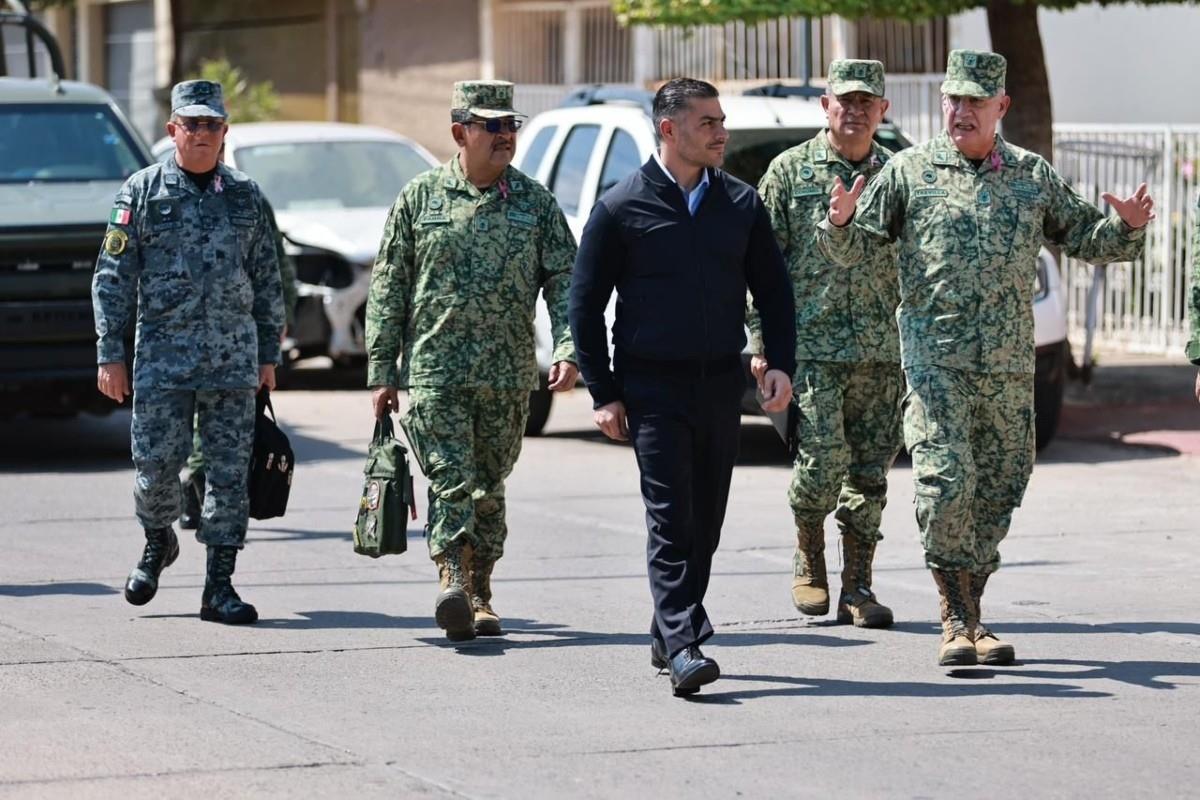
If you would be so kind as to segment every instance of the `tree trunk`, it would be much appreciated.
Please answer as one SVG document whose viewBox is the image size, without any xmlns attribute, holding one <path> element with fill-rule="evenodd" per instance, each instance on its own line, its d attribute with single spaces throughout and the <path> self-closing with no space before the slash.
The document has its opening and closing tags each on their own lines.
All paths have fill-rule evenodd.
<svg viewBox="0 0 1200 800">
<path fill-rule="evenodd" d="M 1010 0 L 987 0 L 987 14 L 993 50 L 1007 58 L 1007 93 L 1012 97 L 1012 104 L 1003 122 L 1003 130 L 1006 140 L 1042 155 L 1049 160 L 1053 158 L 1052 112 L 1049 82 L 1037 15 L 1038 7 L 1035 2 L 1014 2 Z"/>
</svg>

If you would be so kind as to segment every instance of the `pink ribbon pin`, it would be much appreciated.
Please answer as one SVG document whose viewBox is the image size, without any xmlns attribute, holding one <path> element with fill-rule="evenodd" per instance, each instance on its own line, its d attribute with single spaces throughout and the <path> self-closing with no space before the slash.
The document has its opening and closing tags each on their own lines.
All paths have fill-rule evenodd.
<svg viewBox="0 0 1200 800">
<path fill-rule="evenodd" d="M 509 192 L 509 188 L 508 184 L 506 180 L 501 179 L 497 184 L 499 192 L 503 200 L 508 198 Z"/>
<path fill-rule="evenodd" d="M 990 155 L 990 162 L 993 170 L 998 171 L 1002 170 L 1002 159 L 999 153 L 995 150 L 993 150 Z"/>
</svg>

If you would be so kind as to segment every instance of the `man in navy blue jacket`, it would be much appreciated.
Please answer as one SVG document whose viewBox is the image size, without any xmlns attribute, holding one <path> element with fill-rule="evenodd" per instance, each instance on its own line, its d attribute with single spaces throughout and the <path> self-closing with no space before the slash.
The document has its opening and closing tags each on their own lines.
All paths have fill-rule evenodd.
<svg viewBox="0 0 1200 800">
<path fill-rule="evenodd" d="M 761 317 L 768 369 L 761 381 L 765 411 L 783 411 L 791 398 L 790 377 L 794 370 L 794 309 L 787 273 L 764 206 L 753 188 L 720 170 L 728 137 L 716 88 L 702 81 L 683 78 L 667 82 L 655 96 L 652 113 L 661 151 L 599 199 L 584 230 L 572 281 L 569 315 L 579 366 L 594 401 L 596 425 L 612 440 L 632 439 L 638 462 L 648 530 L 648 569 L 655 610 L 651 628 L 651 664 L 668 670 L 674 694 L 688 696 L 719 677 L 719 667 L 698 648 L 714 633 L 702 604 L 726 508 L 732 469 L 737 455 L 744 376 L 740 355 L 745 343 L 745 298 L 748 287 Z M 614 288 L 617 293 L 613 363 L 610 367 L 604 312 Z"/>
</svg>

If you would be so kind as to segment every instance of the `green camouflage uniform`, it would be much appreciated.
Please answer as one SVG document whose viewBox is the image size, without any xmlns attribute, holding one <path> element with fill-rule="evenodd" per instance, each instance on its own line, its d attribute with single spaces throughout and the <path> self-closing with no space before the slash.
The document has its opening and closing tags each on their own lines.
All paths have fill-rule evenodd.
<svg viewBox="0 0 1200 800">
<path fill-rule="evenodd" d="M 793 383 L 799 410 L 797 436 L 798 446 L 788 498 L 799 525 L 820 531 L 825 516 L 834 510 L 843 531 L 870 543 L 882 538 L 879 527 L 887 490 L 886 475 L 900 449 L 900 401 L 903 391 L 895 313 L 899 298 L 893 247 L 874 248 L 849 276 L 817 248 L 816 226 L 827 214 L 830 190 L 836 177 L 849 186 L 859 174 L 871 180 L 888 160 L 889 152 L 875 143 L 866 162 L 852 165 L 834 149 L 824 133 L 782 154 L 771 163 L 759 187 L 790 272 L 796 309 L 796 372 Z M 758 318 L 747 307 L 753 352 L 762 353 Z"/>
<path fill-rule="evenodd" d="M 552 194 L 511 166 L 496 184 L 481 192 L 466 179 L 457 156 L 448 162 L 417 177 L 406 186 L 391 210 L 372 277 L 367 309 L 368 385 L 409 388 L 409 410 L 401 421 L 423 472 L 430 481 L 427 537 L 432 558 L 452 544 L 471 544 L 477 556 L 494 561 L 502 555 L 505 536 L 504 481 L 519 457 L 530 391 L 539 385 L 532 330 L 538 290 L 543 291 L 552 322 L 555 362 L 575 360 L 566 316 L 569 283 L 576 243 Z M 476 98 L 498 83 L 477 82 Z"/>
<path fill-rule="evenodd" d="M 1191 335 L 1186 347 L 1186 356 L 1194 364 L 1200 366 L 1200 196 L 1198 196 L 1196 208 L 1193 213 L 1195 218 L 1191 250 L 1192 268 L 1189 298 L 1190 326 Z"/>
<path fill-rule="evenodd" d="M 1032 305 L 1037 255 L 1044 239 L 1059 244 L 1068 255 L 1090 261 L 1122 261 L 1139 257 L 1145 232 L 1128 228 L 1118 217 L 1107 218 L 1079 196 L 1043 158 L 997 138 L 991 155 L 976 166 L 961 154 L 945 131 L 930 142 L 897 153 L 859 198 L 853 223 L 839 229 L 822 220 L 819 237 L 823 250 L 846 267 L 859 267 L 872 249 L 897 242 L 901 300 L 898 314 L 903 362 L 909 389 L 904 401 L 904 438 L 913 460 L 917 513 L 928 567 L 987 575 L 999 567 L 998 545 L 1008 531 L 1013 510 L 1020 504 L 1034 462 L 1033 379 L 1035 360 Z M 991 96 L 1003 87 L 1004 61 L 998 55 L 954 51 L 943 92 L 950 95 Z"/>
</svg>

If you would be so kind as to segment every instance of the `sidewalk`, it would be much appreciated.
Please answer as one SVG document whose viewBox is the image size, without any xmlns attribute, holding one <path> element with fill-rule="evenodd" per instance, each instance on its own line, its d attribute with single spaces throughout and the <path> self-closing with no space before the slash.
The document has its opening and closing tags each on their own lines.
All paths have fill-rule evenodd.
<svg viewBox="0 0 1200 800">
<path fill-rule="evenodd" d="M 1200 405 L 1194 395 L 1197 369 L 1182 358 L 1173 357 L 1102 354 L 1094 372 L 1092 385 L 1086 386 L 1077 381 L 1068 384 L 1058 436 L 1067 439 L 1114 442 L 1130 445 L 1166 449 L 1186 455 L 1200 455 Z"/>
</svg>

